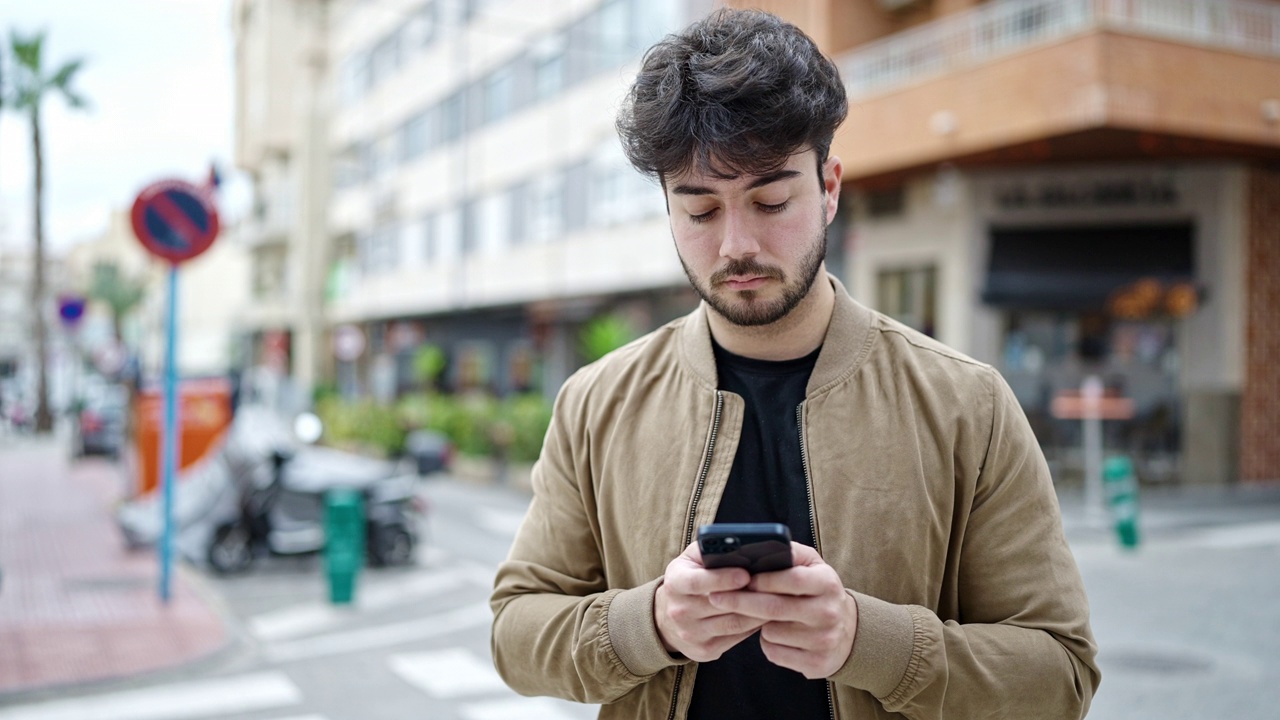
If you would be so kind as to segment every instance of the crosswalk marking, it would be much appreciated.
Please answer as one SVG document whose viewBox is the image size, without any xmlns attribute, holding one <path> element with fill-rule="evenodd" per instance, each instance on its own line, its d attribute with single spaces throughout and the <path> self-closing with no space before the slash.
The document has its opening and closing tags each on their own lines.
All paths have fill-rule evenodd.
<svg viewBox="0 0 1280 720">
<path fill-rule="evenodd" d="M 506 686 L 489 662 L 462 648 L 454 648 L 436 651 L 394 655 L 387 660 L 392 671 L 410 683 L 435 697 L 448 698 L 492 692 L 508 692 Z"/>
<path fill-rule="evenodd" d="M 450 611 L 405 622 L 352 631 L 336 633 L 269 645 L 264 650 L 263 655 L 271 662 L 287 662 L 400 645 L 411 642 L 449 634 L 465 629 L 486 625 L 492 621 L 491 610 L 486 603 L 464 606 Z"/>
<path fill-rule="evenodd" d="M 1256 523 L 1217 528 L 1205 531 L 1199 535 L 1197 544 L 1214 549 L 1236 549 L 1274 545 L 1280 545 L 1280 523 Z"/>
<path fill-rule="evenodd" d="M 0 720 L 185 720 L 191 718 L 219 717 L 298 704 L 302 702 L 301 691 L 281 672 L 268 672 L 242 676 L 177 683 L 155 687 L 4 709 L 0 709 Z"/>
<path fill-rule="evenodd" d="M 576 720 L 574 717 L 562 711 L 556 702 L 545 698 L 513 698 L 462 705 L 458 711 L 464 720 L 523 720 L 536 717 L 540 720 Z"/>
<path fill-rule="evenodd" d="M 475 519 L 477 525 L 491 533 L 497 535 L 514 538 L 525 516 L 525 511 L 516 511 L 487 507 L 479 507 L 476 511 Z"/>
</svg>

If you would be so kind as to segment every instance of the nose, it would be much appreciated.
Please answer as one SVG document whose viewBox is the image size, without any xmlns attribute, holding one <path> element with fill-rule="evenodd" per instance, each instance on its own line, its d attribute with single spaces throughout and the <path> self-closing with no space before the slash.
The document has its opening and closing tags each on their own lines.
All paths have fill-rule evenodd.
<svg viewBox="0 0 1280 720">
<path fill-rule="evenodd" d="M 753 256 L 759 252 L 760 248 L 755 236 L 755 230 L 746 213 L 736 209 L 725 208 L 723 211 L 724 221 L 721 226 L 723 233 L 720 246 L 720 257 L 725 258 L 735 259 Z"/>
</svg>

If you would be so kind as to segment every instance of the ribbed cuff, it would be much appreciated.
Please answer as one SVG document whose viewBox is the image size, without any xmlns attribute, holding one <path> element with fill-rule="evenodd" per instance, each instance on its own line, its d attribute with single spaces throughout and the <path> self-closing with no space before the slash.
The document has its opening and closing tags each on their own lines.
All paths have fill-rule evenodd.
<svg viewBox="0 0 1280 720">
<path fill-rule="evenodd" d="M 687 663 L 685 659 L 673 658 L 664 647 L 657 630 L 654 615 L 655 592 L 663 579 L 659 578 L 646 584 L 620 592 L 612 600 L 607 613 L 608 634 L 615 653 L 629 672 L 638 677 L 648 677 L 667 667 Z"/>
<path fill-rule="evenodd" d="M 858 608 L 858 623 L 853 649 L 845 663 L 830 679 L 836 682 L 864 690 L 879 698 L 886 698 L 899 687 L 907 671 L 913 650 L 913 621 L 908 607 L 894 604 L 860 593 L 847 591 L 854 598 Z"/>
</svg>

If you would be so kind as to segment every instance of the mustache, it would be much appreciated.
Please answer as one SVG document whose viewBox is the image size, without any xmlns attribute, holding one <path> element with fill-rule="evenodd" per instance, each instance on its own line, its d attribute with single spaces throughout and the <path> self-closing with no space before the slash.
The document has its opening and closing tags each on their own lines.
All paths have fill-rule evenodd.
<svg viewBox="0 0 1280 720">
<path fill-rule="evenodd" d="M 733 277 L 748 275 L 765 277 L 781 281 L 785 279 L 784 274 L 780 268 L 764 265 L 752 258 L 731 259 L 725 267 L 715 272 L 709 279 L 712 286 L 721 284 Z"/>
</svg>

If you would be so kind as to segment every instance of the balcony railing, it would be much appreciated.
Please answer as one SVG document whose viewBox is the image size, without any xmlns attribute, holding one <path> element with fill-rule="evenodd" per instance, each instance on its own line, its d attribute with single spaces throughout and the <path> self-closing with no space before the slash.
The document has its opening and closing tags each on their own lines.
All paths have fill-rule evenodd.
<svg viewBox="0 0 1280 720">
<path fill-rule="evenodd" d="M 860 47 L 837 60 L 851 97 L 860 97 L 888 90 L 1054 41 L 1088 30 L 1109 29 L 1270 56 L 1280 56 L 1280 4 L 1239 0 L 1007 0 L 953 15 Z"/>
</svg>

